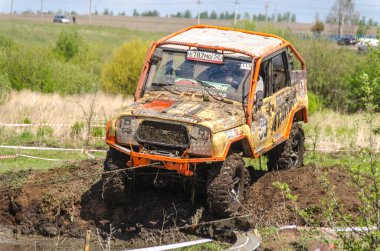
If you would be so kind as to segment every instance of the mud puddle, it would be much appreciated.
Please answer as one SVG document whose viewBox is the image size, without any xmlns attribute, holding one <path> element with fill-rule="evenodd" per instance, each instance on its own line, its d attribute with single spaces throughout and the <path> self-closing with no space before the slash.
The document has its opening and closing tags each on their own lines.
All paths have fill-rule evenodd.
<svg viewBox="0 0 380 251">
<path fill-rule="evenodd" d="M 38 234 L 52 239 L 77 238 L 79 246 L 74 248 L 82 249 L 85 231 L 90 230 L 102 239 L 107 239 L 110 235 L 113 243 L 119 241 L 126 247 L 142 247 L 160 245 L 192 240 L 200 238 L 198 234 L 184 229 L 179 232 L 179 228 L 196 223 L 209 221 L 215 219 L 207 212 L 204 198 L 200 195 L 193 206 L 190 200 L 189 189 L 180 184 L 163 189 L 143 189 L 126 192 L 122 201 L 105 201 L 102 196 L 104 191 L 100 180 L 102 168 L 102 162 L 94 161 L 84 161 L 64 168 L 40 172 L 31 171 L 24 174 L 24 183 L 19 189 L 9 190 L 3 184 L 0 188 L 0 226 L 14 234 L 21 236 Z M 273 182 L 280 181 L 288 184 L 292 192 L 297 195 L 300 209 L 311 208 L 315 209 L 315 217 L 320 220 L 320 225 L 324 226 L 321 203 L 327 196 L 314 166 L 306 166 L 299 169 L 268 173 L 264 172 L 254 172 L 254 179 L 241 210 L 242 215 L 249 213 L 253 215 L 252 220 L 259 226 L 280 226 L 290 224 L 297 224 L 301 225 L 305 223 L 295 213 L 291 203 L 285 199 L 283 193 L 273 186 Z M 354 198 L 355 191 L 349 186 L 349 177 L 341 167 L 331 167 L 324 170 L 331 184 L 335 186 L 337 195 L 350 212 L 356 213 L 359 202 Z M 0 181 L 5 179 L 9 174 L 0 175 Z M 7 180 L 8 187 L 12 182 Z M 40 184 L 35 187 L 30 184 Z M 63 182 L 53 182 L 59 180 Z"/>
</svg>

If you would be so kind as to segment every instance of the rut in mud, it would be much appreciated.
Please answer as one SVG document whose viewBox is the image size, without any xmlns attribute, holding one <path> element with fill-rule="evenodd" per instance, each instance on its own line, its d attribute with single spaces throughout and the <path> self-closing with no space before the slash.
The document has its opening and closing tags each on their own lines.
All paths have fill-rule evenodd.
<svg viewBox="0 0 380 251">
<path fill-rule="evenodd" d="M 205 196 L 199 196 L 194 205 L 190 204 L 190 190 L 180 184 L 164 189 L 144 189 L 126 193 L 123 202 L 108 202 L 102 198 L 103 189 L 100 180 L 103 163 L 96 161 L 85 161 L 60 169 L 56 169 L 45 172 L 27 171 L 12 175 L 24 181 L 21 188 L 13 190 L 6 189 L 5 185 L 0 186 L 0 228 L 12 229 L 15 233 L 30 234 L 40 234 L 46 236 L 60 236 L 83 237 L 85 229 L 90 229 L 96 232 L 96 227 L 104 235 L 110 232 L 111 225 L 113 238 L 127 241 L 132 245 L 152 245 L 182 241 L 188 239 L 187 233 L 177 230 L 178 227 L 199 222 L 213 220 L 212 216 L 205 210 L 206 202 Z M 253 222 L 262 225 L 278 226 L 288 224 L 302 224 L 306 223 L 295 213 L 291 201 L 284 199 L 283 193 L 273 186 L 273 182 L 278 181 L 288 183 L 292 193 L 298 196 L 298 205 L 300 209 L 313 209 L 315 219 L 320 219 L 320 225 L 324 225 L 322 214 L 323 210 L 321 202 L 328 197 L 319 178 L 314 166 L 305 166 L 297 169 L 274 172 L 254 172 L 254 181 L 251 185 L 242 209 L 241 214 L 253 213 Z M 356 198 L 354 189 L 349 185 L 349 177 L 341 167 L 331 167 L 324 169 L 331 184 L 335 186 L 337 195 L 341 201 L 350 212 L 355 214 L 358 210 L 359 202 Z M 0 184 L 6 184 L 10 184 L 9 174 L 5 174 L 0 177 Z M 39 186 L 31 186 L 27 184 L 37 184 Z M 57 180 L 62 182 L 53 182 Z"/>
</svg>

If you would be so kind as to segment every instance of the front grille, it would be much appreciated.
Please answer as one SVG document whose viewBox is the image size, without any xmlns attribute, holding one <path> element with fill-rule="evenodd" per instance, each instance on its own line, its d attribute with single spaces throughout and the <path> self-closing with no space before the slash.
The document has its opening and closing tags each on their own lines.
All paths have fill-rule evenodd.
<svg viewBox="0 0 380 251">
<path fill-rule="evenodd" d="M 185 149 L 189 147 L 189 138 L 187 130 L 185 126 L 179 124 L 175 124 L 153 121 L 143 121 L 140 125 L 136 134 L 136 140 L 140 143 L 144 143 L 149 145 L 158 146 L 163 146 L 173 148 L 181 149 Z"/>
</svg>

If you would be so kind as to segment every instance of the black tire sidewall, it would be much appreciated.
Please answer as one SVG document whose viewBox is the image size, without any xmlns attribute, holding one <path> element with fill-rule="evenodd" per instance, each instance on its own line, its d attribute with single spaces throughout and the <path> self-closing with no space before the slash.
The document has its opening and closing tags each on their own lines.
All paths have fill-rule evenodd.
<svg viewBox="0 0 380 251">
<path fill-rule="evenodd" d="M 209 171 L 207 182 L 207 203 L 209 211 L 215 216 L 220 217 L 228 217 L 233 215 L 237 212 L 241 205 L 242 200 L 244 199 L 247 181 L 247 172 L 245 171 L 244 162 L 242 156 L 236 153 L 231 153 L 233 154 L 228 155 L 225 161 L 221 163 L 214 164 Z M 235 174 L 238 174 L 240 178 L 239 185 L 239 193 L 237 199 L 237 201 L 233 199 L 231 192 L 233 185 L 233 178 Z"/>
</svg>

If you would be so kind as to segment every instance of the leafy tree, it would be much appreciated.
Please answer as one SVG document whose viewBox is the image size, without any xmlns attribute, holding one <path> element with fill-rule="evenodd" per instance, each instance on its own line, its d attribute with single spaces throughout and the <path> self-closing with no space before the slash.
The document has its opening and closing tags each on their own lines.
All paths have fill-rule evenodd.
<svg viewBox="0 0 380 251">
<path fill-rule="evenodd" d="M 186 18 L 192 18 L 192 15 L 190 10 L 188 9 L 184 12 L 183 17 Z"/>
<path fill-rule="evenodd" d="M 200 12 L 200 18 L 203 19 L 208 19 L 209 17 L 208 12 L 206 11 L 202 12 Z"/>
<path fill-rule="evenodd" d="M 329 14 L 326 21 L 327 23 L 336 24 L 338 25 L 338 33 L 340 37 L 343 35 L 344 31 L 344 26 L 348 23 L 357 23 L 359 18 L 359 14 L 355 9 L 355 0 L 336 0 L 335 4 L 333 5 Z"/>
<path fill-rule="evenodd" d="M 356 34 L 359 37 L 364 37 L 370 28 L 370 25 L 365 23 L 365 18 L 364 18 L 360 21 L 359 22 Z"/>
<path fill-rule="evenodd" d="M 315 33 L 320 36 L 320 35 L 324 30 L 325 27 L 323 22 L 322 22 L 318 20 L 317 20 L 313 26 L 312 26 L 311 30 L 314 34 Z"/>
<path fill-rule="evenodd" d="M 297 15 L 293 14 L 292 13 L 291 20 L 290 19 L 291 23 L 295 23 L 296 21 L 296 16 Z"/>
<path fill-rule="evenodd" d="M 106 8 L 105 10 L 104 8 L 103 15 L 106 16 L 110 15 L 110 12 L 108 8 Z"/>
<path fill-rule="evenodd" d="M 140 16 L 139 11 L 138 13 L 137 9 L 134 9 L 133 12 L 133 16 Z"/>
<path fill-rule="evenodd" d="M 171 16 L 179 18 L 182 18 L 182 13 L 178 11 L 176 14 L 172 15 Z"/>
<path fill-rule="evenodd" d="M 246 20 L 250 20 L 251 18 L 250 14 L 248 12 L 244 12 L 243 19 Z"/>
<path fill-rule="evenodd" d="M 217 19 L 218 17 L 217 12 L 216 14 L 215 10 L 213 10 L 210 15 L 210 19 Z"/>
<path fill-rule="evenodd" d="M 156 10 L 147 10 L 149 11 L 145 11 L 141 13 L 141 16 L 152 16 L 159 17 L 160 15 L 158 11 Z"/>
</svg>

